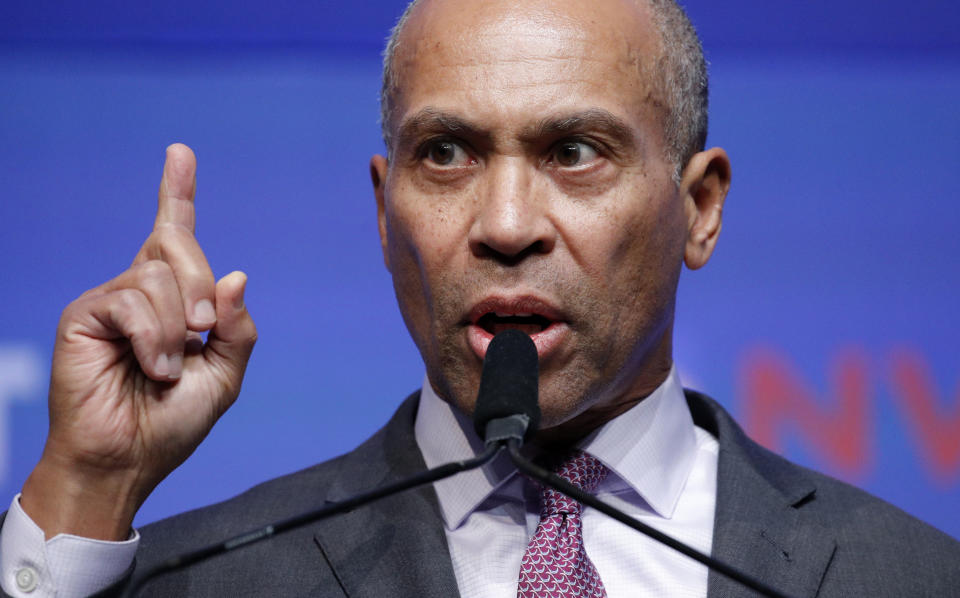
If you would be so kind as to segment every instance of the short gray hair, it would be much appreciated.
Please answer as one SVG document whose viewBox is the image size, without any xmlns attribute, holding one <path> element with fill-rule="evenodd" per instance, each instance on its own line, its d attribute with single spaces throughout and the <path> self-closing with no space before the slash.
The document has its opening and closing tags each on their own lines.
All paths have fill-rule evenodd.
<svg viewBox="0 0 960 598">
<path fill-rule="evenodd" d="M 693 155 L 705 148 L 708 125 L 708 82 L 707 65 L 700 40 L 684 9 L 674 0 L 647 0 L 652 10 L 656 26 L 661 37 L 661 54 L 656 64 L 660 90 L 666 103 L 665 138 L 668 149 L 668 158 L 674 166 L 674 181 L 679 183 L 681 172 Z M 413 0 L 408 5 L 391 31 L 383 55 L 382 85 L 380 94 L 381 126 L 383 138 L 389 154 L 391 139 L 389 127 L 392 97 L 398 83 L 393 62 L 399 43 L 400 34 L 419 0 Z"/>
<path fill-rule="evenodd" d="M 394 61 L 399 43 L 400 35 L 413 10 L 420 0 L 411 0 L 389 34 L 382 58 L 382 82 L 380 94 L 380 122 L 383 139 L 389 154 L 390 150 L 391 134 L 389 129 L 390 113 L 392 106 L 392 97 L 397 85 L 394 65 Z"/>
</svg>

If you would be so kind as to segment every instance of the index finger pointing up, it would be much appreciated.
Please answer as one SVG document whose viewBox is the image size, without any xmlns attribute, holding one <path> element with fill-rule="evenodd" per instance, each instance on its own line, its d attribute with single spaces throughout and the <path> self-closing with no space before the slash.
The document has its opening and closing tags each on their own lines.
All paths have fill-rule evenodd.
<svg viewBox="0 0 960 598">
<path fill-rule="evenodd" d="M 194 233 L 195 228 L 195 220 L 194 199 L 196 184 L 196 159 L 192 150 L 187 145 L 176 143 L 167 147 L 164 168 L 159 190 L 158 210 L 155 222 L 155 229 L 164 224 L 175 224 L 183 226 Z"/>
</svg>

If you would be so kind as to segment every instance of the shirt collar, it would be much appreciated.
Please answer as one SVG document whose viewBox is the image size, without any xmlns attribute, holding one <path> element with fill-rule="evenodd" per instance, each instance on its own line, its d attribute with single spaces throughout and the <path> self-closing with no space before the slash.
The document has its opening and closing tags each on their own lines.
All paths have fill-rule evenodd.
<svg viewBox="0 0 960 598">
<path fill-rule="evenodd" d="M 667 378 L 655 391 L 631 409 L 604 425 L 581 442 L 580 448 L 596 457 L 610 469 L 612 473 L 598 492 L 627 489 L 637 493 L 660 517 L 671 518 L 694 462 L 696 451 L 696 438 L 693 423 L 675 365 Z M 475 434 L 471 419 L 438 397 L 425 377 L 415 424 L 415 436 L 427 467 L 432 468 L 451 461 L 471 458 L 483 450 L 483 441 Z M 511 479 L 516 472 L 506 455 L 502 455 L 488 465 L 434 483 L 440 506 L 448 529 L 455 529 L 488 497 Z"/>
</svg>

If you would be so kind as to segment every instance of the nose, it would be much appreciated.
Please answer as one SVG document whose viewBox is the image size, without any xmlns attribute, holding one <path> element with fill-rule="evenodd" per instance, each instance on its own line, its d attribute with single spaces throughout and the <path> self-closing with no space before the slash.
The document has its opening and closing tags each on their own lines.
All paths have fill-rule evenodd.
<svg viewBox="0 0 960 598">
<path fill-rule="evenodd" d="M 557 232 L 550 217 L 547 196 L 537 192 L 534 171 L 523 158 L 505 157 L 487 164 L 483 186 L 479 191 L 475 216 L 468 235 L 468 240 L 472 253 L 478 257 L 490 257 L 507 262 L 516 262 L 531 254 L 549 253 L 555 245 Z"/>
</svg>

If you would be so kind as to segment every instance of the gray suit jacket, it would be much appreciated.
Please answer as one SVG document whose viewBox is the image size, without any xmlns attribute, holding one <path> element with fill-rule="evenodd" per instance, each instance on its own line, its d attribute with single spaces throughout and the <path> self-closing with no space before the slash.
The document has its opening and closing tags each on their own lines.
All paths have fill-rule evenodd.
<svg viewBox="0 0 960 598">
<path fill-rule="evenodd" d="M 699 393 L 686 392 L 695 424 L 717 436 L 720 445 L 713 555 L 794 596 L 960 596 L 960 543 L 867 493 L 791 463 L 753 443 L 717 403 Z M 186 570 L 157 579 L 145 588 L 143 596 L 320 596 L 381 598 L 388 596 L 453 597 L 458 595 L 436 497 L 430 486 L 408 492 L 207 561 Z M 270 521 L 285 518 L 416 473 L 425 467 L 412 434 L 418 394 L 409 397 L 383 429 L 351 453 L 307 469 L 260 485 L 231 500 L 151 524 L 141 530 L 142 540 L 135 567 L 139 573 L 168 556 L 243 532 Z M 707 593 L 712 597 L 751 596 L 755 594 L 711 571 Z"/>
</svg>

